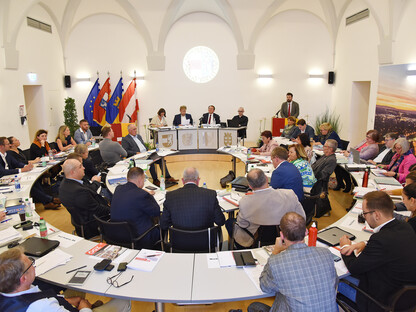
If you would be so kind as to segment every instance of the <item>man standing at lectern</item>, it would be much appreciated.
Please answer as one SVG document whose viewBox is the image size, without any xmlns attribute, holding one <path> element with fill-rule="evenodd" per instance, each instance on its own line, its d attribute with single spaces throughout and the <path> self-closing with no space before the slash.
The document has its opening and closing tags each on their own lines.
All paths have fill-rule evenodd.
<svg viewBox="0 0 416 312">
<path fill-rule="evenodd" d="M 293 94 L 289 92 L 289 93 L 286 94 L 287 101 L 283 103 L 282 103 L 280 111 L 279 110 L 276 114 L 277 117 L 278 115 L 279 111 L 282 118 L 286 118 L 290 116 L 292 116 L 296 118 L 299 116 L 299 104 L 291 99 L 293 99 Z"/>
</svg>

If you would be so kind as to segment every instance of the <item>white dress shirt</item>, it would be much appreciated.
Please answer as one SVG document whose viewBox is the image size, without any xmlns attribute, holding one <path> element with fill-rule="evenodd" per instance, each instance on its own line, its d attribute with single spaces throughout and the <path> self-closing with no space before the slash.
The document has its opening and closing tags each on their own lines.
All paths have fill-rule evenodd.
<svg viewBox="0 0 416 312">
<path fill-rule="evenodd" d="M 186 115 L 184 116 L 181 115 L 181 125 L 188 125 L 190 124 L 190 120 L 186 118 Z"/>
<path fill-rule="evenodd" d="M 138 136 L 133 136 L 129 134 L 133 139 L 139 148 L 140 152 L 145 152 L 147 149 L 146 148 L 140 141 L 137 137 Z"/>
<path fill-rule="evenodd" d="M 1 156 L 3 160 L 5 165 L 5 169 L 9 169 L 9 168 L 6 158 L 7 153 L 3 154 L 4 153 L 0 153 Z"/>
</svg>

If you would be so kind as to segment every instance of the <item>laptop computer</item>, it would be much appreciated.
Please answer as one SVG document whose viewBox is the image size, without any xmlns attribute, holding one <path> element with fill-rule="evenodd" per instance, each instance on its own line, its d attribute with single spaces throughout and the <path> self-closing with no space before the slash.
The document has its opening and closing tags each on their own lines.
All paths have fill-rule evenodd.
<svg viewBox="0 0 416 312">
<path fill-rule="evenodd" d="M 238 122 L 236 120 L 232 119 L 227 119 L 227 126 L 229 127 L 238 128 L 239 126 Z"/>
<path fill-rule="evenodd" d="M 353 162 L 356 164 L 372 164 L 367 161 L 363 159 L 360 158 L 360 153 L 357 149 L 351 148 L 350 147 L 350 152 L 353 156 Z"/>
<path fill-rule="evenodd" d="M 45 255 L 54 249 L 59 246 L 60 242 L 56 240 L 52 240 L 44 239 L 37 237 L 31 237 L 25 241 L 21 244 L 20 244 L 24 249 L 24 253 L 29 256 L 33 256 L 40 257 Z"/>
</svg>

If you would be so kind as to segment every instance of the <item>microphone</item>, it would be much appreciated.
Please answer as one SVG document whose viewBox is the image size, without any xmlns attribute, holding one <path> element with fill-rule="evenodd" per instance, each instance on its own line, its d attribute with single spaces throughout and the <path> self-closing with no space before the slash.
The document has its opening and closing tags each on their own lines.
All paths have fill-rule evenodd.
<svg viewBox="0 0 416 312">
<path fill-rule="evenodd" d="M 282 111 L 281 110 L 280 108 L 276 114 L 277 119 L 278 118 L 278 114 Z"/>
</svg>

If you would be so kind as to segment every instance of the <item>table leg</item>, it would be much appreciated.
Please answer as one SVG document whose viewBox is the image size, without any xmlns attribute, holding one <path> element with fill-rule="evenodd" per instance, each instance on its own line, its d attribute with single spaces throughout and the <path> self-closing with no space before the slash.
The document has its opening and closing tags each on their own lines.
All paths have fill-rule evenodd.
<svg viewBox="0 0 416 312">
<path fill-rule="evenodd" d="M 235 175 L 237 176 L 236 173 L 236 157 L 234 156 L 232 156 L 232 169 Z"/>
<path fill-rule="evenodd" d="M 164 157 L 162 157 L 161 160 L 162 168 L 162 172 L 163 176 L 165 179 L 166 181 L 166 171 L 165 173 L 166 169 L 165 171 L 166 162 Z"/>
<path fill-rule="evenodd" d="M 165 311 L 165 307 L 163 302 L 155 302 L 155 312 L 163 312 Z"/>
</svg>

